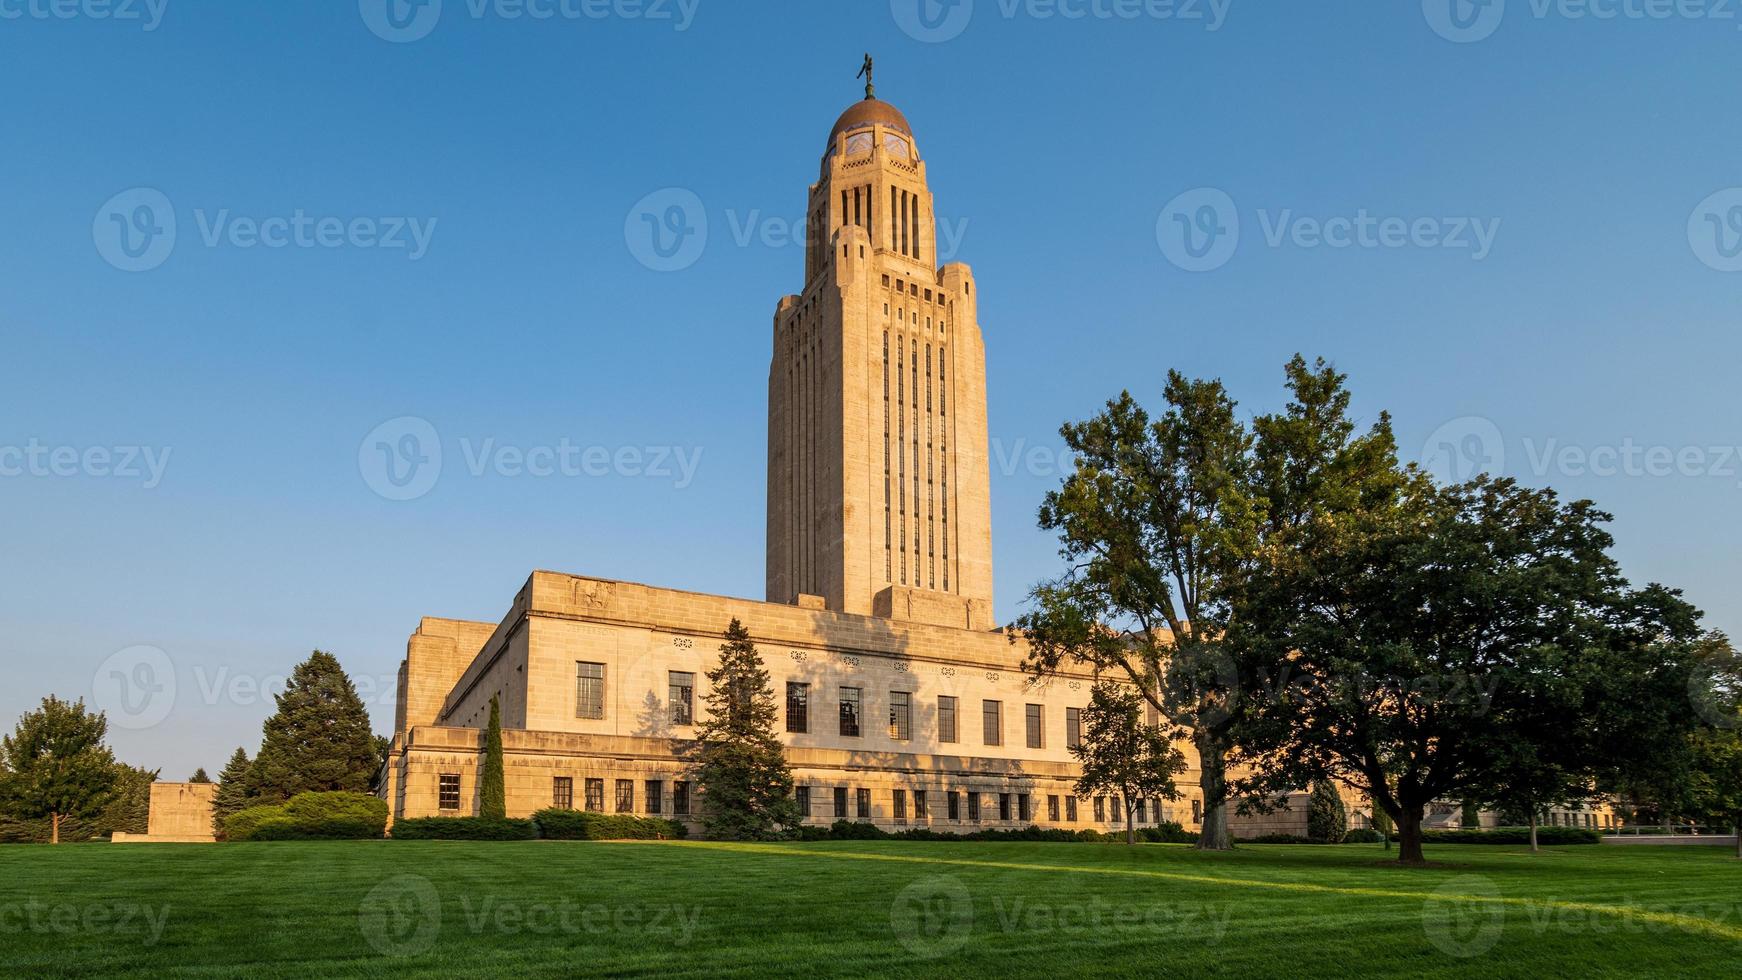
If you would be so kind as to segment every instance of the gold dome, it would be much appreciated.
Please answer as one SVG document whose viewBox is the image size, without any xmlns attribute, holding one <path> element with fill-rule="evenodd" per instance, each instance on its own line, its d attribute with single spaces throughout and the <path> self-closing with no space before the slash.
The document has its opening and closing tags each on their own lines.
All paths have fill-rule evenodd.
<svg viewBox="0 0 1742 980">
<path fill-rule="evenodd" d="M 852 105 L 837 119 L 829 136 L 828 145 L 832 149 L 838 135 L 878 125 L 894 130 L 912 138 L 912 131 L 904 115 L 894 106 L 874 98 L 868 98 Z"/>
</svg>

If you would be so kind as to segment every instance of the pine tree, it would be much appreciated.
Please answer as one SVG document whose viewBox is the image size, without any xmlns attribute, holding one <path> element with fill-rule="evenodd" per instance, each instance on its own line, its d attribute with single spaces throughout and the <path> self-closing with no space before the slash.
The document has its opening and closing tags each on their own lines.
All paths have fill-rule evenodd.
<svg viewBox="0 0 1742 980">
<path fill-rule="evenodd" d="M 701 794 L 702 820 L 709 837 L 727 840 L 771 839 L 802 822 L 793 793 L 794 781 L 781 744 L 775 733 L 776 703 L 768 673 L 744 625 L 734 618 L 729 625 L 717 667 L 705 674 L 711 685 L 705 699 L 711 717 L 700 726 L 691 753 Z"/>
<path fill-rule="evenodd" d="M 504 759 L 499 705 L 497 697 L 493 696 L 490 702 L 490 712 L 486 737 L 484 766 L 480 788 L 481 802 L 480 816 L 491 819 L 502 819 L 506 818 Z"/>
<path fill-rule="evenodd" d="M 189 783 L 196 784 L 210 784 L 212 781 L 206 772 L 203 767 L 199 767 L 188 780 Z"/>
<path fill-rule="evenodd" d="M 107 724 L 104 714 L 87 712 L 82 700 L 70 703 L 49 695 L 38 710 L 22 716 L 13 735 L 0 741 L 0 793 L 7 815 L 24 819 L 48 818 L 51 822 L 51 843 L 59 844 L 62 823 L 65 819 L 98 817 L 110 802 L 117 779 L 117 765 L 110 749 L 105 744 Z"/>
<path fill-rule="evenodd" d="M 1345 805 L 1335 784 L 1329 780 L 1318 780 L 1313 786 L 1308 809 L 1308 838 L 1316 842 L 1336 844 L 1341 843 L 1347 833 L 1347 817 Z"/>
<path fill-rule="evenodd" d="M 252 764 L 243 748 L 238 747 L 220 774 L 219 787 L 213 803 L 213 836 L 223 839 L 223 823 L 226 818 L 249 806 Z"/>
<path fill-rule="evenodd" d="M 251 793 L 265 803 L 282 802 L 299 793 L 311 791 L 368 792 L 380 762 L 366 709 L 348 677 L 334 656 L 318 650 L 295 668 L 285 691 L 276 696 L 277 712 L 263 724 L 264 738 L 251 775 Z"/>
</svg>

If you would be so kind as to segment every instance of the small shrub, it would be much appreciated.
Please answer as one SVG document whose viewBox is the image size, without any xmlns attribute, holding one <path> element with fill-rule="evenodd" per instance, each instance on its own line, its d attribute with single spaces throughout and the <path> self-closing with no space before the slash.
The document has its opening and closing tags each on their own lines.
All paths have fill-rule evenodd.
<svg viewBox="0 0 1742 980">
<path fill-rule="evenodd" d="M 289 823 L 289 814 L 283 805 L 264 805 L 248 807 L 231 815 L 224 820 L 224 829 L 226 840 L 233 842 L 249 841 L 257 839 L 256 835 L 263 825 L 270 823 L 285 824 Z"/>
<path fill-rule="evenodd" d="M 556 808 L 550 808 L 536 812 L 533 817 L 540 837 L 552 840 L 634 840 L 679 839 L 687 837 L 687 829 L 683 824 L 670 820 L 621 814 L 607 814 Z"/>
<path fill-rule="evenodd" d="M 1384 842 L 1384 837 L 1376 830 L 1368 828 L 1358 828 L 1347 833 L 1343 839 L 1344 844 L 1378 844 Z"/>
<path fill-rule="evenodd" d="M 531 820 L 506 818 L 496 819 L 477 817 L 431 817 L 406 819 L 395 822 L 391 830 L 392 838 L 396 840 L 457 840 L 480 841 L 516 841 L 537 839 L 537 829 Z"/>
<path fill-rule="evenodd" d="M 1185 830 L 1178 822 L 1167 821 L 1155 826 L 1140 828 L 1138 832 L 1141 838 L 1150 843 L 1195 844 L 1199 841 L 1199 833 Z"/>
<path fill-rule="evenodd" d="M 249 807 L 227 817 L 223 825 L 227 841 L 381 839 L 389 812 L 385 801 L 366 794 L 344 792 L 300 793 L 285 804 Z"/>
<path fill-rule="evenodd" d="M 886 839 L 889 835 L 882 831 L 873 824 L 842 820 L 838 820 L 830 828 L 831 839 L 840 840 L 869 840 Z"/>
</svg>

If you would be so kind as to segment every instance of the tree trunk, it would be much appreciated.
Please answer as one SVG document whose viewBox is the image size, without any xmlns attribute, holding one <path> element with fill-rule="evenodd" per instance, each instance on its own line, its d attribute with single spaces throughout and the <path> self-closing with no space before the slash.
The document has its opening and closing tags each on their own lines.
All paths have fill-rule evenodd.
<svg viewBox="0 0 1742 980">
<path fill-rule="evenodd" d="M 1398 863 L 1406 865 L 1419 865 L 1425 863 L 1422 844 L 1422 822 L 1424 818 L 1424 808 L 1405 805 L 1397 822 L 1399 841 L 1399 850 Z"/>
<path fill-rule="evenodd" d="M 1529 825 L 1530 833 L 1530 846 L 1532 854 L 1539 853 L 1538 830 L 1538 815 L 1534 810 L 1531 812 Z"/>
<path fill-rule="evenodd" d="M 1219 743 L 1208 737 L 1194 739 L 1200 761 L 1200 786 L 1204 809 L 1197 850 L 1231 850 L 1234 846 L 1227 827 L 1227 784 L 1225 755 Z"/>
<path fill-rule="evenodd" d="M 1134 807 L 1130 802 L 1132 798 L 1128 793 L 1124 798 L 1124 807 L 1126 819 L 1126 843 L 1129 845 L 1135 845 L 1135 827 L 1132 819 L 1134 812 Z"/>
<path fill-rule="evenodd" d="M 51 814 L 51 844 L 58 845 L 60 841 L 60 832 L 61 816 L 58 812 Z"/>
</svg>

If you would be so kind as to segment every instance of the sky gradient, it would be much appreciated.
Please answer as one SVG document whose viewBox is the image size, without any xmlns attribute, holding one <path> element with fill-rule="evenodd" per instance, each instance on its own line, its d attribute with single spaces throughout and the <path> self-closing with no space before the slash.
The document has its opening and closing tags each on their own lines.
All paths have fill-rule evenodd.
<svg viewBox="0 0 1742 980">
<path fill-rule="evenodd" d="M 1391 411 L 1404 454 L 1455 476 L 1481 465 L 1603 505 L 1629 578 L 1683 587 L 1717 629 L 1741 629 L 1742 429 L 1733 380 L 1742 350 L 1742 133 L 1728 108 L 1742 23 L 1729 16 L 1612 17 L 1526 0 L 1501 5 L 1079 2 L 641 3 L 246 4 L 185 0 L 61 6 L 0 1 L 0 78 L 12 94 L 0 124 L 0 336 L 9 372 L 0 393 L 1 726 L 52 692 L 109 709 L 117 755 L 177 780 L 257 744 L 273 686 L 314 647 L 334 652 L 363 688 L 380 733 L 392 727 L 392 679 L 420 615 L 496 620 L 535 567 L 760 599 L 762 590 L 766 374 L 775 301 L 802 286 L 801 214 L 831 122 L 862 93 L 853 76 L 866 50 L 876 55 L 878 93 L 912 121 L 953 258 L 974 265 L 988 356 L 997 617 L 1014 618 L 1027 588 L 1059 567 L 1034 512 L 1061 472 L 1059 423 L 1087 416 L 1125 387 L 1154 406 L 1167 369 L 1223 378 L 1247 414 L 1277 408 L 1289 355 L 1324 355 L 1349 375 L 1363 421 Z M 643 214 L 687 235 L 654 242 Z"/>
</svg>

